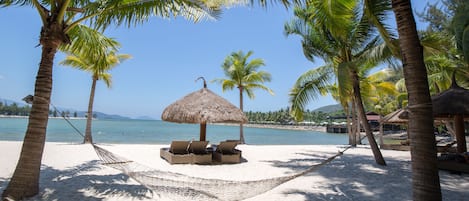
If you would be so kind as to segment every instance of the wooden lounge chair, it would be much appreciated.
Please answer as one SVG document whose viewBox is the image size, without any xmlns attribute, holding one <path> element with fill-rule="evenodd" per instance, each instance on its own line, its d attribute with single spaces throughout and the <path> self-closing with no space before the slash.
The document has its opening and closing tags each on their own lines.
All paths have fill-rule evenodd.
<svg viewBox="0 0 469 201">
<path fill-rule="evenodd" d="M 160 151 L 160 157 L 166 160 L 171 164 L 188 164 L 192 163 L 192 159 L 191 155 L 188 150 L 189 145 L 191 141 L 172 141 L 170 147 L 168 148 L 161 148 Z"/>
<path fill-rule="evenodd" d="M 214 160 L 223 163 L 240 163 L 241 161 L 241 151 L 235 148 L 238 144 L 240 142 L 232 140 L 227 140 L 229 141 L 222 141 L 217 147 L 213 155 Z"/>
<path fill-rule="evenodd" d="M 212 160 L 212 152 L 207 149 L 208 141 L 191 141 L 188 150 L 191 155 L 193 164 L 211 164 Z"/>
</svg>

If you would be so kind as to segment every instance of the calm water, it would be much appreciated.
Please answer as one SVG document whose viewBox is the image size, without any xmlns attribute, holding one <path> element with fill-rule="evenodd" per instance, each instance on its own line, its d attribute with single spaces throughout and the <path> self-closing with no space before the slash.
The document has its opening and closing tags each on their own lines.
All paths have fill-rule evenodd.
<svg viewBox="0 0 469 201">
<path fill-rule="evenodd" d="M 152 144 L 168 144 L 173 140 L 199 140 L 199 124 L 178 124 L 155 120 L 94 120 L 92 125 L 93 131 L 93 140 L 97 143 L 122 143 L 133 144 L 137 143 Z M 247 144 L 266 145 L 284 145 L 327 144 L 346 144 L 348 140 L 347 136 L 343 134 L 333 134 L 311 131 L 299 131 L 272 129 L 255 128 L 245 128 L 244 133 Z M 83 138 L 63 119 L 49 119 L 46 140 L 50 142 L 82 142 Z M 0 140 L 17 141 L 22 141 L 26 130 L 28 119 L 12 118 L 0 118 Z M 233 126 L 207 125 L 207 140 L 214 144 L 227 139 L 239 139 L 239 127 Z M 86 120 L 69 120 L 84 135 Z"/>
</svg>

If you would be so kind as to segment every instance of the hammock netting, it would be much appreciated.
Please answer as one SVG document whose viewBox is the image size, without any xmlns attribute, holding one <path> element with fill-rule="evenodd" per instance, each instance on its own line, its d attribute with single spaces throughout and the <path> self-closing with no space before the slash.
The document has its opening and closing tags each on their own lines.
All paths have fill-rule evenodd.
<svg viewBox="0 0 469 201">
<path fill-rule="evenodd" d="M 316 164 L 301 172 L 286 176 L 250 181 L 233 181 L 217 179 L 207 179 L 189 176 L 181 174 L 157 170 L 124 158 L 93 144 L 94 149 L 104 165 L 114 168 L 121 171 L 141 184 L 157 193 L 164 193 L 169 195 L 174 200 L 221 200 L 232 201 L 250 198 L 268 191 L 286 182 L 311 172 L 323 165 L 331 161 L 338 156 L 342 155 L 344 151 L 350 147 L 348 147 L 318 164 Z"/>
</svg>

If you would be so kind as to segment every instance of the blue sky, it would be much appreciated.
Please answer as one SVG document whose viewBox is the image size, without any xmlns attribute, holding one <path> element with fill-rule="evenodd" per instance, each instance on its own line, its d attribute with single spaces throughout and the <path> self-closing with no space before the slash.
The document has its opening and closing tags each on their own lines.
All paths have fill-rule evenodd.
<svg viewBox="0 0 469 201">
<path fill-rule="evenodd" d="M 169 19 L 153 18 L 147 23 L 129 28 L 125 27 L 109 28 L 105 34 L 116 39 L 123 45 L 119 52 L 132 55 L 132 59 L 126 61 L 111 71 L 113 78 L 113 86 L 109 89 L 100 81 L 97 86 L 94 107 L 95 111 L 132 117 L 149 116 L 158 119 L 165 107 L 187 94 L 202 88 L 202 82 L 195 82 L 196 78 L 203 76 L 209 81 L 224 76 L 221 65 L 225 57 L 232 52 L 241 50 L 245 52 L 252 50 L 254 53 L 251 58 L 263 58 L 267 66 L 260 68 L 272 73 L 272 81 L 265 84 L 275 91 L 274 97 L 264 91 L 256 91 L 256 99 L 245 99 L 244 104 L 245 111 L 271 111 L 288 107 L 288 94 L 297 77 L 309 69 L 322 65 L 322 61 L 310 62 L 304 58 L 299 38 L 295 36 L 286 37 L 283 33 L 283 24 L 292 18 L 292 10 L 287 10 L 281 5 L 269 5 L 268 9 L 256 7 L 238 7 L 225 10 L 221 18 L 216 21 L 204 21 L 195 23 L 180 19 Z M 0 8 L 0 24 L 1 28 L 0 47 L 0 98 L 19 101 L 28 94 L 33 94 L 35 78 L 40 60 L 41 49 L 38 45 L 40 27 L 40 20 L 35 10 L 29 7 L 11 7 L 9 8 Z M 87 73 L 58 64 L 65 56 L 59 52 L 54 61 L 52 103 L 57 106 L 85 111 L 87 107 L 92 77 Z M 222 91 L 220 84 L 208 82 L 208 88 L 238 106 L 239 99 L 237 91 Z M 329 95 L 313 101 L 308 108 L 313 109 L 323 106 L 336 103 Z M 413 0 L 414 10 L 422 11 L 425 4 L 436 0 L 425 1 Z M 424 28 L 420 23 L 418 28 Z"/>
</svg>

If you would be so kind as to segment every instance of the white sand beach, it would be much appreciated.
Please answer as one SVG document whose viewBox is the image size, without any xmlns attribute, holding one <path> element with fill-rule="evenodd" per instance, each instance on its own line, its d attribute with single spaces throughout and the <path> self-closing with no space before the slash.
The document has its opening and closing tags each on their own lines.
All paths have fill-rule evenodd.
<svg viewBox="0 0 469 201">
<path fill-rule="evenodd" d="M 311 200 L 382 200 L 393 201 L 412 200 L 411 191 L 411 178 L 410 153 L 401 151 L 381 150 L 388 166 L 380 166 L 375 164 L 371 151 L 366 145 L 356 148 L 351 148 L 330 162 L 305 175 L 296 178 L 282 184 L 266 192 L 247 199 L 251 201 L 266 200 L 290 201 Z M 183 195 L 175 196 L 149 188 L 137 182 L 124 173 L 110 167 L 103 165 L 91 145 L 47 142 L 45 148 L 40 183 L 40 194 L 28 200 L 107 200 L 111 201 L 132 200 L 200 200 Z M 301 172 L 313 165 L 319 164 L 339 151 L 344 149 L 344 146 L 321 145 L 277 145 L 273 146 L 245 145 L 238 146 L 246 161 L 239 164 L 209 165 L 171 165 L 159 157 L 159 149 L 169 145 L 115 144 L 100 144 L 99 146 L 118 155 L 155 170 L 165 171 L 209 179 L 219 179 L 237 181 L 247 181 L 265 179 L 290 175 Z M 448 201 L 469 200 L 469 174 L 454 174 L 444 171 L 440 171 L 440 176 L 443 199 Z M 0 166 L 0 192 L 4 189 L 13 173 L 21 148 L 21 142 L 5 141 L 0 141 L 0 151 L 2 155 Z"/>
</svg>

